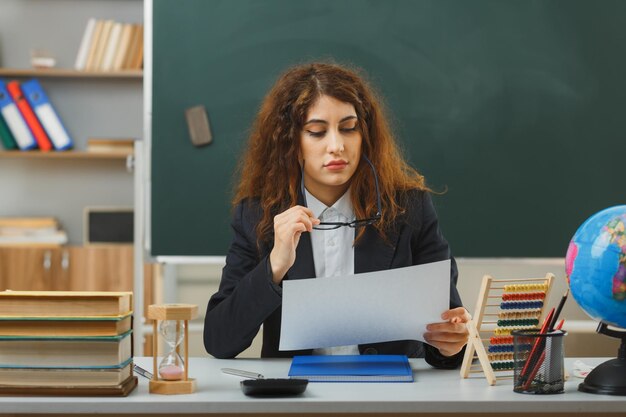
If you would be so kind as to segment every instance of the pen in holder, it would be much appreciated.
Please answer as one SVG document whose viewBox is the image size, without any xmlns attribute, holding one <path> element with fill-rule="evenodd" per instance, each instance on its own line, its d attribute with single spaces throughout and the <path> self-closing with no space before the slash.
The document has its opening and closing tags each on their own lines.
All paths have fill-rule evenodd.
<svg viewBox="0 0 626 417">
<path fill-rule="evenodd" d="M 564 382 L 565 378 L 564 365 L 564 337 L 567 333 L 561 330 L 545 333 L 540 333 L 535 329 L 530 330 L 518 330 L 512 332 L 514 348 L 514 391 L 520 393 L 543 394 L 554 394 L 564 392 Z"/>
</svg>

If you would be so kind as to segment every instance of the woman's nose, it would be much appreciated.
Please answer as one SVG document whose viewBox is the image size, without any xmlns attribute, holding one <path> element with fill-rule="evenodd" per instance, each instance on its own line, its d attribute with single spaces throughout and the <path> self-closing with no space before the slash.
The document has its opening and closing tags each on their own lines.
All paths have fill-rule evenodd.
<svg viewBox="0 0 626 417">
<path fill-rule="evenodd" d="M 339 132 L 333 129 L 329 133 L 328 140 L 329 138 L 328 146 L 328 150 L 330 153 L 343 152 L 344 148 L 344 144 L 343 139 Z"/>
</svg>

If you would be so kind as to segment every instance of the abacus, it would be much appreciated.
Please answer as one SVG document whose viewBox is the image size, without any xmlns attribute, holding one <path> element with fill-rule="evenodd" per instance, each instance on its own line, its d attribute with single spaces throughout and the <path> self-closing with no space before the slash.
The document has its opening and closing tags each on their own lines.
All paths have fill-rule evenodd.
<svg viewBox="0 0 626 417">
<path fill-rule="evenodd" d="M 513 355 L 513 337 L 511 331 L 521 329 L 531 329 L 539 327 L 545 310 L 545 303 L 548 299 L 554 275 L 549 273 L 544 278 L 505 279 L 496 279 L 488 275 L 484 275 L 476 306 L 475 314 L 467 324 L 469 337 L 461 370 L 461 376 L 466 379 L 472 374 L 483 374 L 490 385 L 495 385 L 498 379 L 512 378 L 514 366 Z"/>
</svg>

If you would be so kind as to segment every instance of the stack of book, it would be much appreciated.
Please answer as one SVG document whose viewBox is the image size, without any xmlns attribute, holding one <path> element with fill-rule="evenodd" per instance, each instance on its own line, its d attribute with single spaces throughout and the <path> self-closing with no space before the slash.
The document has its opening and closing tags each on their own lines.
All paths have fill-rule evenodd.
<svg viewBox="0 0 626 417">
<path fill-rule="evenodd" d="M 15 81 L 6 82 L 0 78 L 0 141 L 6 150 L 27 150 L 38 149 L 42 151 L 59 150 L 67 150 L 73 148 L 73 141 L 42 87 L 36 78 L 22 83 Z"/>
<path fill-rule="evenodd" d="M 68 240 L 66 232 L 62 230 L 57 220 L 52 217 L 37 217 L 33 218 L 11 217 L 0 217 L 0 246 L 56 246 L 65 244 Z"/>
<path fill-rule="evenodd" d="M 109 20 L 90 18 L 87 23 L 79 48 L 75 64 L 75 69 L 81 71 L 101 71 L 140 70 L 143 65 L 143 24 L 122 23 Z"/>
<path fill-rule="evenodd" d="M 67 395 L 110 395 L 125 396 L 135 388 L 137 380 L 132 371 L 132 292 L 61 292 L 5 291 L 0 293 L 0 394 Z"/>
</svg>

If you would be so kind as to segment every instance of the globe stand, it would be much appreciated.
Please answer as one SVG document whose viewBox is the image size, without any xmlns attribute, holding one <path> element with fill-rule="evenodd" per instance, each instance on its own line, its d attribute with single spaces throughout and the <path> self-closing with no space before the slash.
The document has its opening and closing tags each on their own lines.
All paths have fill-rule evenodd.
<svg viewBox="0 0 626 417">
<path fill-rule="evenodd" d="M 618 357 L 603 363 L 593 369 L 579 386 L 578 390 L 584 392 L 597 394 L 618 395 L 626 395 L 626 330 L 620 331 L 609 329 L 607 324 L 600 322 L 596 332 L 607 335 L 612 337 L 621 338 L 621 345 L 618 351 Z"/>
</svg>

